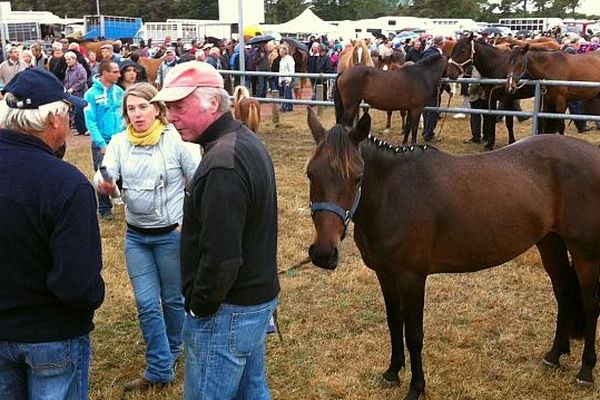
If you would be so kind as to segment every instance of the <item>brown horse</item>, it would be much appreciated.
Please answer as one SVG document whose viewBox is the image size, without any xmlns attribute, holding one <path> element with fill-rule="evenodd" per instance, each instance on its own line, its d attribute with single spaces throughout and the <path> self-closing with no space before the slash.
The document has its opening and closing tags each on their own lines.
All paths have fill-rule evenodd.
<svg viewBox="0 0 600 400">
<path fill-rule="evenodd" d="M 415 64 L 411 61 L 405 64 L 405 54 L 401 51 L 396 49 L 388 48 L 386 52 L 382 52 L 378 54 L 375 60 L 375 67 L 384 71 L 393 70 L 397 70 L 405 66 Z M 392 111 L 387 111 L 387 117 L 385 130 L 388 131 L 391 127 Z M 402 129 L 405 129 L 407 110 L 400 110 L 402 122 Z"/>
<path fill-rule="evenodd" d="M 140 57 L 139 60 L 139 64 L 143 66 L 146 70 L 148 78 L 148 82 L 152 84 L 156 81 L 157 74 L 163 59 L 156 59 L 152 58 Z"/>
<path fill-rule="evenodd" d="M 493 152 L 464 156 L 454 156 L 427 146 L 393 146 L 369 135 L 371 121 L 367 112 L 353 129 L 339 124 L 327 132 L 309 109 L 308 123 L 317 146 L 306 170 L 310 183 L 310 204 L 316 235 L 308 254 L 315 266 L 333 270 L 338 264 L 340 245 L 350 221 L 354 221 L 354 240 L 367 267 L 375 271 L 382 289 L 391 339 L 391 361 L 382 378 L 391 383 L 399 382 L 398 372 L 405 365 L 404 332 L 410 359 L 412 376 L 406 400 L 416 400 L 424 393 L 425 383 L 422 358 L 424 294 L 427 276 L 431 274 L 473 272 L 503 264 L 535 245 L 540 252 L 543 265 L 551 280 L 558 307 L 554 342 L 543 360 L 546 365 L 558 368 L 561 355 L 570 353 L 570 338 L 585 338 L 581 368 L 577 376 L 578 382 L 591 384 L 596 360 L 595 342 L 598 313 L 598 284 L 600 263 L 600 149 L 584 140 L 554 135 L 533 136 Z"/>
<path fill-rule="evenodd" d="M 507 93 L 512 94 L 518 89 L 520 79 L 526 75 L 529 79 L 561 80 L 568 81 L 587 81 L 600 82 L 600 52 L 596 51 L 573 55 L 558 51 L 530 50 L 529 44 L 522 48 L 516 46 L 512 51 L 507 63 L 508 72 L 506 87 Z M 549 86 L 545 95 L 554 107 L 554 112 L 563 113 L 567 110 L 567 102 L 573 100 L 586 100 L 598 97 L 600 93 L 600 87 L 587 88 L 559 86 Z M 564 120 L 560 120 L 558 126 L 558 132 L 563 134 L 565 129 Z"/>
<path fill-rule="evenodd" d="M 372 59 L 369 48 L 363 40 L 356 40 L 351 47 L 346 47 L 339 55 L 337 68 L 337 72 L 340 73 L 356 65 L 362 65 L 372 67 L 375 65 Z"/>
<path fill-rule="evenodd" d="M 407 143 L 409 131 L 412 131 L 412 143 L 416 142 L 419 119 L 425 106 L 432 98 L 446 69 L 447 60 L 445 56 L 438 55 L 425 58 L 413 65 L 409 65 L 398 70 L 383 71 L 378 69 L 361 66 L 356 66 L 341 74 L 337 80 L 337 89 L 335 95 L 336 122 L 351 126 L 358 113 L 359 106 L 362 100 L 366 101 L 371 107 L 385 111 L 408 110 L 408 121 L 403 130 L 403 143 Z"/>
<path fill-rule="evenodd" d="M 261 120 L 261 112 L 260 103 L 256 99 L 251 97 L 247 88 L 241 85 L 235 87 L 233 95 L 234 99 L 233 103 L 234 105 L 234 117 L 242 122 L 251 130 L 256 133 L 258 132 L 258 128 Z"/>
<path fill-rule="evenodd" d="M 503 79 L 507 77 L 508 71 L 506 64 L 510 55 L 510 51 L 475 40 L 472 34 L 458 40 L 453 49 L 448 65 L 447 76 L 451 79 L 455 79 L 464 74 L 473 64 L 482 77 L 494 79 Z M 530 85 L 523 86 L 514 94 L 509 96 L 503 89 L 501 85 L 485 84 L 481 85 L 485 92 L 487 108 L 496 111 L 498 101 L 504 110 L 514 110 L 515 100 L 534 97 L 534 87 Z M 494 148 L 496 136 L 496 116 L 484 115 L 484 136 L 487 142 L 485 148 L 490 150 Z M 505 116 L 505 123 L 508 134 L 508 144 L 515 142 L 514 131 L 514 120 L 512 116 Z"/>
</svg>

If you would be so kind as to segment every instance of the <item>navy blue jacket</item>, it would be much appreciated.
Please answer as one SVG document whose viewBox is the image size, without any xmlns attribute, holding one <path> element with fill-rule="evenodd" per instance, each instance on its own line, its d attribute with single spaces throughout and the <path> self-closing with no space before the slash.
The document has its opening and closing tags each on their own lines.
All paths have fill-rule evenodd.
<svg viewBox="0 0 600 400">
<path fill-rule="evenodd" d="M 92 330 L 94 310 L 100 306 L 104 297 L 104 283 L 101 277 L 101 245 L 97 218 L 95 193 L 92 186 L 82 173 L 73 166 L 55 157 L 51 148 L 37 137 L 0 128 L 0 341 L 13 341 L 31 343 L 65 340 L 85 334 Z"/>
<path fill-rule="evenodd" d="M 421 54 L 420 59 L 424 59 L 432 56 L 436 56 L 441 54 L 439 48 L 435 47 L 432 46 L 427 49 Z"/>
</svg>

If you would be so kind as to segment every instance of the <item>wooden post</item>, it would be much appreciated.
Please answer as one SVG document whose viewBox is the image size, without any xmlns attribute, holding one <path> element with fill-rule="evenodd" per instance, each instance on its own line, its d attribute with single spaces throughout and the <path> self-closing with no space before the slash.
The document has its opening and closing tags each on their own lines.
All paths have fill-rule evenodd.
<svg viewBox="0 0 600 400">
<path fill-rule="evenodd" d="M 324 85 L 322 84 L 317 84 L 316 87 L 316 100 L 321 102 L 324 98 Z M 318 107 L 317 105 L 317 116 L 321 118 L 323 115 L 323 106 L 319 105 Z"/>
<path fill-rule="evenodd" d="M 272 122 L 276 124 L 280 122 L 279 114 L 279 110 L 281 106 L 281 103 L 272 103 Z M 279 91 L 277 90 L 271 90 L 271 97 L 275 99 L 279 99 Z"/>
</svg>

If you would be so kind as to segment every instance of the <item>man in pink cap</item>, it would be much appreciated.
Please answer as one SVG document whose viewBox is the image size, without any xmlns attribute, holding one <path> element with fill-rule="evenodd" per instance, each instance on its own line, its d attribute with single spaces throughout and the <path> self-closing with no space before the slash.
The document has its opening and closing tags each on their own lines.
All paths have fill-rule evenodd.
<svg viewBox="0 0 600 400">
<path fill-rule="evenodd" d="M 267 326 L 277 304 L 277 296 L 280 290 L 276 268 L 277 214 L 275 175 L 271 157 L 259 138 L 231 115 L 229 95 L 223 88 L 223 78 L 214 67 L 206 63 L 191 61 L 175 66 L 167 75 L 162 89 L 153 100 L 166 102 L 170 122 L 174 124 L 184 140 L 202 145 L 205 154 L 186 191 L 181 241 L 181 272 L 186 314 L 183 331 L 183 340 L 186 350 L 184 399 L 250 398 L 270 399 L 265 370 L 265 342 Z"/>
</svg>

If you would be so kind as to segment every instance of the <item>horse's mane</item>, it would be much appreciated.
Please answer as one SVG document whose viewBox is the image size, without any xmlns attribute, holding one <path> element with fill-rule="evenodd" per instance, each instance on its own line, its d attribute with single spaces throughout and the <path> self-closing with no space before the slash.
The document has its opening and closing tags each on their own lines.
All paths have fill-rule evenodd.
<svg viewBox="0 0 600 400">
<path fill-rule="evenodd" d="M 438 151 L 437 148 L 427 144 L 421 145 L 397 145 L 393 144 L 369 134 L 367 137 L 366 143 L 372 147 L 376 149 L 381 149 L 389 154 L 394 155 L 402 155 L 417 154 L 414 152 L 420 151 L 421 153 L 427 150 L 431 150 Z"/>
</svg>

